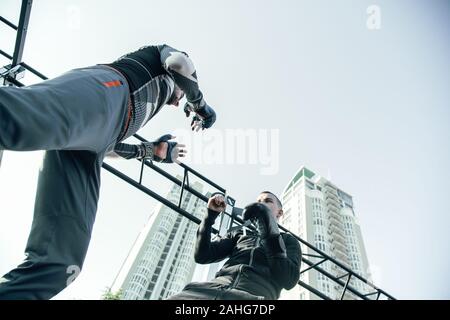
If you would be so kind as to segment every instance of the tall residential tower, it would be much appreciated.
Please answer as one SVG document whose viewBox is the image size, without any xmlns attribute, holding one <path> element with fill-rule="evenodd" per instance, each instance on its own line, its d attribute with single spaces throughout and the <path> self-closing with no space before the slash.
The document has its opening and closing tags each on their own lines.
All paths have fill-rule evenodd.
<svg viewBox="0 0 450 320">
<path fill-rule="evenodd" d="M 280 222 L 285 227 L 330 256 L 345 264 L 358 274 L 370 280 L 370 275 L 368 262 L 359 224 L 355 214 L 352 196 L 340 189 L 330 181 L 316 174 L 310 170 L 302 166 L 288 183 L 281 196 L 284 212 Z M 340 299 L 343 288 L 315 270 L 310 270 L 301 275 L 301 280 L 324 293 L 333 299 Z M 281 299 L 319 299 L 316 295 L 302 287 L 298 286 L 289 291 L 282 291 Z M 328 261 L 320 266 L 333 275 L 340 275 L 345 273 L 339 268 Z M 350 285 L 362 292 L 366 291 L 362 282 L 351 280 Z M 303 253 L 316 254 L 310 248 L 302 247 Z M 353 299 L 352 294 L 348 293 L 344 299 Z M 307 257 L 316 263 L 320 259 Z"/>
<path fill-rule="evenodd" d="M 157 300 L 169 297 L 181 291 L 186 284 L 192 280 L 196 265 L 194 259 L 194 252 L 196 232 L 198 225 L 169 208 L 165 206 L 158 204 L 149 220 L 133 246 L 112 287 L 112 292 L 122 291 L 121 299 L 128 300 Z M 199 218 L 205 214 L 206 206 L 204 202 L 190 193 L 185 191 L 183 197 L 181 208 Z M 178 203 L 181 191 L 180 186 L 174 185 L 166 198 L 174 203 Z M 203 186 L 197 182 L 190 186 L 201 193 Z"/>
</svg>

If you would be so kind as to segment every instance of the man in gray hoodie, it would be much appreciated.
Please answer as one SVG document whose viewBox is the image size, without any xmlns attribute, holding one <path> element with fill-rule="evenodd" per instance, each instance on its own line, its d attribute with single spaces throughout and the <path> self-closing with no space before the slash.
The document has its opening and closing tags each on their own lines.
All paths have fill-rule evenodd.
<svg viewBox="0 0 450 320">
<path fill-rule="evenodd" d="M 25 251 L 26 257 L 24 262 L 0 278 L 0 299 L 49 299 L 61 291 L 74 280 L 81 270 L 91 237 L 99 197 L 101 165 L 106 154 L 115 154 L 127 159 L 136 158 L 147 158 L 168 163 L 176 161 L 186 153 L 184 146 L 169 140 L 173 138 L 169 133 L 152 142 L 136 145 L 121 142 L 135 133 L 159 112 L 164 105 L 178 105 L 185 94 L 187 100 L 184 110 L 187 116 L 194 114 L 191 125 L 193 130 L 210 128 L 214 124 L 216 117 L 214 110 L 207 104 L 199 88 L 195 68 L 188 55 L 167 45 L 146 46 L 124 56 L 113 63 L 72 70 L 56 78 L 23 88 L 5 87 L 0 88 L 0 149 L 18 151 L 46 150 L 39 178 L 35 202 L 33 223 Z"/>
</svg>

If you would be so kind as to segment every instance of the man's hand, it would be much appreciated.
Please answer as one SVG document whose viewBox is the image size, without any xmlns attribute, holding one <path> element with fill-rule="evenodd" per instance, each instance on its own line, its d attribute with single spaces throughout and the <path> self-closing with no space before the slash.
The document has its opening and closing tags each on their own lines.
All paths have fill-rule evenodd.
<svg viewBox="0 0 450 320">
<path fill-rule="evenodd" d="M 269 259 L 276 258 L 286 258 L 287 256 L 285 244 L 280 234 L 279 228 L 276 220 L 269 207 L 263 203 L 256 202 L 245 207 L 243 213 L 242 213 L 244 221 L 249 220 L 256 222 L 256 225 L 261 238 L 263 247 L 266 248 L 266 254 Z"/>
<path fill-rule="evenodd" d="M 153 142 L 154 150 L 153 149 L 154 156 L 154 160 L 167 163 L 171 163 L 173 162 L 180 163 L 179 158 L 185 157 L 187 151 L 184 144 L 179 144 L 173 141 L 168 141 L 177 137 L 167 134 Z"/>
<path fill-rule="evenodd" d="M 277 222 L 270 209 L 267 205 L 257 202 L 258 203 L 253 203 L 245 207 L 242 215 L 244 221 L 247 220 L 255 221 L 259 232 L 260 232 L 261 238 L 263 239 L 280 235 L 280 233 Z"/>
<path fill-rule="evenodd" d="M 219 213 L 223 211 L 225 211 L 226 207 L 225 199 L 223 195 L 219 194 L 217 194 L 213 196 L 208 200 L 207 208 L 216 212 Z"/>
<path fill-rule="evenodd" d="M 186 117 L 190 117 L 191 111 L 195 113 L 191 123 L 191 129 L 197 132 L 201 129 L 203 130 L 212 127 L 216 120 L 216 114 L 214 110 L 202 100 L 204 104 L 196 109 L 191 103 L 187 102 L 184 107 L 184 111 L 186 115 Z"/>
<path fill-rule="evenodd" d="M 196 115 L 195 115 L 192 120 L 191 123 L 191 130 L 197 132 L 201 129 L 204 130 L 203 126 L 202 125 L 202 120 Z"/>
</svg>

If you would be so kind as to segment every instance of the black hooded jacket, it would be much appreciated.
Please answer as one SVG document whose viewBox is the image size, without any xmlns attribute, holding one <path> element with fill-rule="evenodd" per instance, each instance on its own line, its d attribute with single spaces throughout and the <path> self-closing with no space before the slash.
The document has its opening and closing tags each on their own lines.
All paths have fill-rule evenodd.
<svg viewBox="0 0 450 320">
<path fill-rule="evenodd" d="M 263 296 L 267 299 L 273 300 L 278 299 L 282 289 L 291 289 L 298 283 L 301 259 L 301 249 L 297 239 L 287 233 L 281 233 L 280 237 L 286 246 L 286 257 L 280 258 L 272 251 L 279 246 L 270 244 L 281 241 L 278 237 L 262 241 L 256 232 L 248 231 L 245 236 L 242 230 L 230 232 L 226 237 L 211 241 L 211 233 L 214 222 L 213 218 L 206 216 L 202 221 L 198 229 L 195 253 L 195 262 L 202 264 L 207 264 L 217 262 L 229 258 L 217 273 L 215 277 L 226 277 L 232 279 L 230 287 L 248 292 L 257 296 Z"/>
</svg>

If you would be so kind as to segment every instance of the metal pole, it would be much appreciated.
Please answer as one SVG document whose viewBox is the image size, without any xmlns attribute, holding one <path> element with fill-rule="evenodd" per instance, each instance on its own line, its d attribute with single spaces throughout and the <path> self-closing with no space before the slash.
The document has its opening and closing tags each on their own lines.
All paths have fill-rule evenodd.
<svg viewBox="0 0 450 320">
<path fill-rule="evenodd" d="M 145 161 L 145 165 L 146 165 L 165 177 L 174 183 L 181 187 L 183 182 L 179 180 L 175 177 L 171 175 L 152 163 L 153 162 Z M 189 186 L 189 182 L 185 185 L 185 189 L 189 192 L 193 194 L 205 202 L 209 201 L 208 200 L 208 198 L 194 189 Z"/>
<path fill-rule="evenodd" d="M 349 283 L 352 275 L 350 274 L 348 274 L 348 278 L 342 292 L 340 300 L 343 300 L 345 295 L 345 293 L 347 289 Z"/>
<path fill-rule="evenodd" d="M 16 30 L 19 28 L 8 20 L 1 16 L 0 17 L 0 21 L 4 22 L 7 25 L 13 29 Z"/>
<path fill-rule="evenodd" d="M 193 174 L 204 181 L 205 182 L 206 182 L 220 191 L 224 193 L 226 193 L 226 189 L 220 186 L 209 179 L 205 177 L 201 174 L 195 170 L 188 166 L 183 163 L 178 164 L 183 168 L 186 169 Z"/>
<path fill-rule="evenodd" d="M 214 187 L 220 191 L 224 193 L 226 192 L 226 189 L 223 188 L 204 176 L 195 170 L 188 166 L 182 163 L 178 164 L 184 169 L 187 170 L 205 182 Z M 142 142 L 148 142 L 146 139 L 139 135 L 137 134 L 132 135 Z"/>
<path fill-rule="evenodd" d="M 195 223 L 200 225 L 201 220 L 193 215 L 182 209 L 178 207 L 173 203 L 151 190 L 141 185 L 136 181 L 104 162 L 102 165 L 103 168 L 125 181 L 132 185 L 138 189 L 152 197 L 166 206 L 184 216 Z M 217 229 L 213 228 L 213 233 L 218 233 Z"/>
<path fill-rule="evenodd" d="M 179 201 L 178 207 L 181 208 L 182 201 L 183 195 L 185 189 L 185 185 L 188 173 L 187 169 L 186 171 L 185 169 L 181 190 Z"/>
<path fill-rule="evenodd" d="M 321 298 L 325 300 L 332 300 L 331 298 L 319 291 L 313 287 L 300 280 L 299 280 L 298 284 L 303 287 L 305 288 L 311 292 L 315 294 Z"/>
<path fill-rule="evenodd" d="M 22 87 L 25 85 L 23 84 L 17 80 L 11 77 L 7 76 L 6 79 L 9 82 L 13 84 L 18 87 Z"/>
<path fill-rule="evenodd" d="M 318 267 L 313 268 L 317 271 L 321 273 L 330 279 L 342 286 L 345 286 L 345 283 L 342 281 L 336 278 L 336 277 L 320 267 L 316 266 Z M 349 285 L 348 284 L 347 289 L 359 297 L 364 300 L 369 300 L 369 298 L 368 298 L 351 286 Z M 313 265 L 313 263 L 307 259 L 302 257 L 302 261 L 303 261 L 309 265 Z"/>
<path fill-rule="evenodd" d="M 47 80 L 48 79 L 46 76 L 39 72 L 35 69 L 24 62 L 21 62 L 20 65 L 37 76 L 43 80 Z M 8 59 L 12 60 L 13 58 L 13 57 L 4 51 L 0 49 L 0 54 L 7 58 Z"/>
<path fill-rule="evenodd" d="M 326 259 L 324 259 L 316 263 L 301 271 L 300 274 L 302 274 L 318 266 L 328 260 Z"/>
<path fill-rule="evenodd" d="M 22 0 L 21 12 L 20 15 L 15 46 L 12 62 L 12 67 L 13 67 L 21 63 L 24 47 L 28 26 L 31 10 L 33 0 Z"/>
<path fill-rule="evenodd" d="M 36 70 L 27 64 L 23 62 L 21 62 L 20 65 L 24 67 L 24 68 L 28 70 L 40 78 L 44 80 L 45 80 L 49 79 L 41 73 Z"/>
<path fill-rule="evenodd" d="M 289 233 L 293 236 L 299 241 L 306 246 L 323 256 L 323 258 L 326 258 L 336 265 L 361 281 L 369 286 L 370 286 L 375 289 L 377 289 L 377 287 L 366 279 L 357 274 L 343 264 L 333 258 L 324 252 L 318 249 L 304 240 L 299 237 L 284 227 L 280 225 L 279 224 L 279 228 L 284 231 Z M 388 298 L 395 300 L 396 299 L 384 292 L 381 293 L 385 294 Z"/>
<path fill-rule="evenodd" d="M 13 57 L 4 51 L 0 49 L 0 54 L 6 57 L 6 58 L 11 60 L 12 58 Z"/>
</svg>

